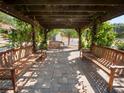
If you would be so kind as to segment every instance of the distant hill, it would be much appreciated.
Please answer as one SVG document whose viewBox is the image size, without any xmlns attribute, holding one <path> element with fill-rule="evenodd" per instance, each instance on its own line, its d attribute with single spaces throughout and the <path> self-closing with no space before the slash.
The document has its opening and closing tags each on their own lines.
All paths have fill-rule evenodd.
<svg viewBox="0 0 124 93">
<path fill-rule="evenodd" d="M 124 33 L 124 24 L 122 23 L 118 23 L 120 24 L 113 24 L 114 28 L 114 31 L 118 33 L 119 34 Z"/>
</svg>

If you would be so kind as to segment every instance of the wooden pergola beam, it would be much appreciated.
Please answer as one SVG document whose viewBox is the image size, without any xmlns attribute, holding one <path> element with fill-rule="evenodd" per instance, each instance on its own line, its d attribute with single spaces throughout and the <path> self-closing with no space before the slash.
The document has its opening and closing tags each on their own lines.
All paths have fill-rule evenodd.
<svg viewBox="0 0 124 93">
<path fill-rule="evenodd" d="M 31 1 L 27 0 L 4 0 L 12 4 L 17 5 L 48 5 L 49 4 L 56 5 L 54 4 L 59 5 L 57 4 L 62 5 L 91 5 L 89 6 L 94 5 L 112 5 L 110 6 L 116 5 L 120 5 L 124 4 L 124 0 L 36 0 L 38 1 L 34 0 L 29 0 Z"/>
<path fill-rule="evenodd" d="M 34 21 L 27 16 L 24 16 L 23 13 L 19 12 L 13 8 L 13 7 L 9 5 L 4 3 L 0 3 L 0 11 L 1 11 L 12 16 L 24 21 L 33 25 L 34 25 Z"/>
<path fill-rule="evenodd" d="M 87 24 L 72 24 L 74 25 L 70 24 L 72 25 L 67 24 L 69 25 L 65 24 L 40 24 L 45 28 L 52 28 L 50 29 L 57 28 L 72 28 L 73 29 L 82 27 L 87 26 L 88 26 L 88 22 Z"/>
<path fill-rule="evenodd" d="M 90 21 L 86 20 L 88 21 L 83 20 L 79 20 L 75 21 L 77 20 L 73 21 L 67 20 L 55 21 L 50 21 L 46 20 L 48 21 L 40 21 L 40 23 L 55 24 L 59 24 L 57 23 L 62 24 L 79 24 L 86 23 L 90 23 Z M 63 23 L 60 23 L 61 22 Z"/>
<path fill-rule="evenodd" d="M 47 19 L 48 18 L 36 17 L 37 20 L 43 20 L 41 21 L 46 20 L 51 20 L 49 21 L 58 20 L 90 20 L 90 18 L 86 17 L 80 17 L 82 18 L 78 17 L 80 18 L 75 17 L 63 18 L 64 17 L 60 18 L 51 17 Z"/>
<path fill-rule="evenodd" d="M 101 18 L 102 21 L 106 21 L 116 17 L 120 16 L 124 14 L 124 7 L 122 6 L 121 6 L 117 8 L 116 7 L 116 11 L 110 10 L 112 11 L 109 11 L 106 15 Z"/>
<path fill-rule="evenodd" d="M 61 22 L 62 23 L 57 22 L 53 22 L 49 23 L 50 22 L 44 23 L 41 21 L 40 24 L 51 25 L 69 25 L 67 26 L 72 25 L 82 25 L 90 23 L 88 22 L 72 22 L 74 23 L 68 22 L 69 23 L 65 22 L 63 23 Z"/>
<path fill-rule="evenodd" d="M 110 10 L 112 9 L 110 8 L 115 8 L 116 9 L 117 7 L 121 7 L 117 5 L 115 6 L 105 6 L 107 5 L 103 6 L 98 6 L 100 5 L 96 6 L 98 5 L 94 6 L 88 6 L 84 5 L 86 6 L 82 5 L 84 6 L 80 5 L 67 5 L 69 6 L 65 5 L 48 5 L 50 6 L 46 5 L 32 5 L 30 6 L 26 6 L 29 11 L 32 12 L 51 12 L 49 11 L 54 12 L 84 12 L 82 11 L 86 12 L 85 11 L 93 12 L 97 11 L 95 12 L 101 12 L 99 11 L 104 12 Z M 22 11 L 25 12 L 25 10 Z"/>
<path fill-rule="evenodd" d="M 90 22 L 86 23 L 82 23 L 86 21 L 85 20 L 93 22 L 91 20 L 93 17 L 100 16 L 101 20 L 101 22 L 103 22 L 107 20 L 117 16 L 123 14 L 124 4 L 124 0 L 59 0 L 61 1 L 55 0 L 2 0 L 2 2 L 6 3 L 12 6 L 16 11 L 20 11 L 22 14 L 22 12 L 30 18 L 33 19 L 35 19 L 40 22 L 41 25 L 43 25 L 43 27 L 56 27 L 54 26 L 61 27 L 80 27 L 85 26 L 90 24 Z M 66 18 L 79 18 L 77 19 L 68 19 L 71 20 L 75 20 L 71 22 L 63 21 L 65 17 L 65 20 L 69 20 Z M 55 20 L 58 20 L 58 17 L 61 20 L 57 21 L 53 21 Z M 22 16 L 21 18 L 24 20 L 24 19 Z M 79 22 L 80 18 L 82 18 L 81 21 L 80 20 Z M 56 24 L 53 23 L 56 22 Z M 17 16 L 18 17 L 21 15 Z M 53 18 L 52 20 L 50 19 Z M 12 14 L 14 14 L 13 12 Z M 28 19 L 27 21 L 29 21 Z M 68 24 L 65 24 L 66 23 Z"/>
<path fill-rule="evenodd" d="M 37 19 L 36 17 L 37 21 L 38 19 L 40 23 L 49 23 L 47 24 L 51 23 L 55 24 L 53 23 L 59 23 L 60 25 L 60 21 L 62 23 L 69 24 L 67 23 L 72 24 L 73 24 L 76 23 L 74 24 L 81 23 L 85 23 L 89 22 L 90 24 L 91 20 L 88 18 L 83 19 L 85 18 L 61 18 L 63 19 L 59 18 L 54 18 L 42 19 L 43 18 L 39 19 L 41 18 Z"/>
<path fill-rule="evenodd" d="M 86 18 L 91 16 L 89 15 L 35 15 L 36 18 L 47 18 L 45 19 L 52 18 L 61 18 L 59 19 L 64 18 Z M 33 17 L 33 15 L 31 16 L 30 14 L 30 17 Z"/>
<path fill-rule="evenodd" d="M 92 11 L 80 12 L 64 12 L 66 11 L 60 12 L 54 12 L 50 11 L 52 12 L 33 12 L 25 13 L 25 15 L 31 15 L 35 16 L 42 15 L 90 15 L 95 13 L 100 14 L 106 13 L 104 12 L 96 12 L 94 11 L 90 12 Z"/>
</svg>

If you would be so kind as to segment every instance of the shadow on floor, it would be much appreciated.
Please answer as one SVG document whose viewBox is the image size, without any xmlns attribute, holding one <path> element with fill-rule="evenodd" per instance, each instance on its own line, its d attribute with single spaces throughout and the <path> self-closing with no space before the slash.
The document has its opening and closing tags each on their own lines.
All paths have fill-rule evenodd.
<svg viewBox="0 0 124 93">
<path fill-rule="evenodd" d="M 108 93 L 107 88 L 107 83 L 103 76 L 104 76 L 104 72 L 103 72 L 95 65 L 93 63 L 86 60 L 84 60 L 82 61 L 79 57 L 79 51 L 78 51 L 74 49 L 61 49 L 59 50 L 55 49 L 53 50 L 48 50 L 47 55 L 47 60 L 46 58 L 45 62 L 38 62 L 30 68 L 20 80 L 18 84 L 18 85 L 20 87 L 19 93 Z M 22 86 L 21 88 L 22 84 L 28 77 L 30 72 L 31 74 L 32 72 L 32 76 L 24 85 L 22 89 Z M 123 93 L 121 90 L 120 92 L 116 92 L 119 93 Z M 111 92 L 114 93 L 115 93 L 115 91 Z"/>
</svg>

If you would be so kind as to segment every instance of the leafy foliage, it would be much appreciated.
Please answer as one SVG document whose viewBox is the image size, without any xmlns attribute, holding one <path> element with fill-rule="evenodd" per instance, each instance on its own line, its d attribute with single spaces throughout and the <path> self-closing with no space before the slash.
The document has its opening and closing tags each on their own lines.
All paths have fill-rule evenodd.
<svg viewBox="0 0 124 93">
<path fill-rule="evenodd" d="M 105 22 L 100 25 L 98 27 L 96 35 L 94 39 L 95 44 L 102 46 L 111 46 L 116 37 L 116 32 L 114 32 L 113 27 L 114 26 L 108 23 L 109 22 Z M 91 44 L 92 36 L 91 30 L 92 31 L 90 28 L 86 28 L 83 32 L 82 30 L 82 47 L 85 48 L 89 48 Z"/>
<path fill-rule="evenodd" d="M 124 24 L 122 23 L 118 23 L 120 24 L 113 24 L 114 28 L 114 32 L 115 31 L 119 34 L 124 33 Z"/>
<path fill-rule="evenodd" d="M 52 29 L 48 34 L 48 39 L 50 40 L 54 40 L 55 36 L 59 33 L 60 33 L 60 30 L 58 29 Z"/>
<path fill-rule="evenodd" d="M 70 39 L 73 38 L 77 38 L 78 36 L 76 31 L 74 30 L 76 29 L 61 29 L 62 35 L 66 37 L 68 37 L 68 47 L 70 44 Z"/>
<path fill-rule="evenodd" d="M 78 36 L 76 31 L 74 30 L 76 29 L 62 29 L 62 30 L 64 34 L 64 36 L 68 36 L 66 37 L 70 36 L 72 38 L 77 38 Z"/>
<path fill-rule="evenodd" d="M 116 36 L 116 34 L 113 30 L 113 26 L 107 22 L 105 22 L 101 24 L 98 29 L 97 34 L 95 38 L 95 42 L 97 45 L 106 46 L 111 46 Z"/>
<path fill-rule="evenodd" d="M 17 19 L 14 19 L 14 23 L 15 23 L 16 30 L 13 30 L 12 33 L 9 34 L 9 38 L 10 38 L 12 42 L 11 41 L 12 46 L 16 46 L 14 47 L 18 46 L 22 46 L 23 43 L 29 43 L 31 40 L 31 35 L 32 37 L 31 33 L 32 29 L 30 24 L 29 26 L 29 24 L 24 22 Z"/>
<path fill-rule="evenodd" d="M 124 50 L 124 41 L 120 40 L 116 40 L 115 42 L 115 46 L 116 45 L 118 49 L 123 50 Z"/>
<path fill-rule="evenodd" d="M 12 29 L 12 31 L 8 34 L 7 35 L 9 36 L 7 36 L 10 40 L 10 46 L 16 47 L 21 46 L 24 44 L 27 44 L 31 42 L 32 38 L 32 29 L 31 25 L 20 20 L 10 16 L 4 13 L 0 12 L 0 22 L 6 23 L 11 25 L 16 29 Z M 36 44 L 39 45 L 40 45 L 41 41 L 42 43 L 43 38 L 42 27 L 41 29 L 40 25 L 37 24 L 37 26 L 35 26 L 35 30 L 36 34 L 35 33 L 36 37 Z M 1 28 L 0 33 L 4 32 L 3 28 L 2 30 Z"/>
<path fill-rule="evenodd" d="M 44 41 L 44 37 L 43 30 L 40 26 L 41 25 L 37 25 L 35 28 L 35 34 L 36 40 L 35 38 L 36 44 L 38 49 L 44 49 L 46 47 L 43 41 Z"/>
<path fill-rule="evenodd" d="M 89 48 L 91 44 L 91 39 L 92 39 L 91 35 L 91 31 L 90 28 L 87 28 L 83 30 L 82 33 L 81 37 L 82 43 L 82 47 L 85 48 Z"/>
<path fill-rule="evenodd" d="M 8 15 L 2 12 L 0 12 L 0 22 L 5 23 L 7 23 L 13 25 L 14 23 L 13 24 L 13 19 L 14 17 Z"/>
<path fill-rule="evenodd" d="M 117 34 L 117 38 L 124 38 L 124 33 L 119 33 L 121 34 Z"/>
<path fill-rule="evenodd" d="M 68 37 L 68 46 L 70 43 L 70 38 L 77 38 L 78 36 L 76 31 L 74 30 L 76 29 L 52 29 L 52 31 L 48 33 L 48 36 L 50 40 L 54 40 L 55 36 L 59 33 L 62 33 L 60 34 L 64 37 Z"/>
</svg>

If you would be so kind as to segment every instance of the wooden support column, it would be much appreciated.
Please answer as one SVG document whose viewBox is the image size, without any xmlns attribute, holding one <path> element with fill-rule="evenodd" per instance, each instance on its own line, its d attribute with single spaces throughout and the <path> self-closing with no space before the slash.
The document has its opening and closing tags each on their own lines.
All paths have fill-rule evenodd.
<svg viewBox="0 0 124 93">
<path fill-rule="evenodd" d="M 35 35 L 35 30 L 33 24 L 32 27 L 32 38 L 33 50 L 34 54 L 36 52 L 36 48 Z"/>
<path fill-rule="evenodd" d="M 80 28 L 76 29 L 76 30 L 78 34 L 79 41 L 78 42 L 78 49 L 79 51 L 82 47 L 81 38 L 82 32 L 81 34 L 81 29 Z"/>
<path fill-rule="evenodd" d="M 51 29 L 45 29 L 43 30 L 44 36 L 44 44 L 47 44 L 47 35 L 50 30 Z"/>
<path fill-rule="evenodd" d="M 91 48 L 94 44 L 95 46 L 95 40 L 94 42 L 97 31 L 97 21 L 95 20 L 93 21 L 92 30 L 91 29 L 92 33 L 91 31 L 92 35 Z"/>
<path fill-rule="evenodd" d="M 44 36 L 44 41 L 47 42 L 47 35 L 50 30 L 51 29 L 45 29 L 43 30 Z"/>
</svg>

